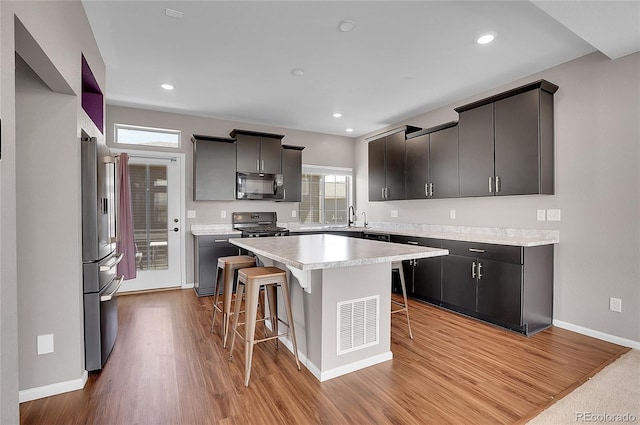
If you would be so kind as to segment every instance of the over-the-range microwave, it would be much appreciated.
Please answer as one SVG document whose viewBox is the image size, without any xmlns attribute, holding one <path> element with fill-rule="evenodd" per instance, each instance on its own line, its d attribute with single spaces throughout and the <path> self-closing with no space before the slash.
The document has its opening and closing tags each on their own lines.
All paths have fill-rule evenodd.
<svg viewBox="0 0 640 425">
<path fill-rule="evenodd" d="M 236 199 L 241 200 L 243 199 L 248 200 L 282 200 L 284 197 L 283 178 L 283 174 L 248 173 L 238 172 L 236 182 L 237 188 L 236 195 Z"/>
</svg>

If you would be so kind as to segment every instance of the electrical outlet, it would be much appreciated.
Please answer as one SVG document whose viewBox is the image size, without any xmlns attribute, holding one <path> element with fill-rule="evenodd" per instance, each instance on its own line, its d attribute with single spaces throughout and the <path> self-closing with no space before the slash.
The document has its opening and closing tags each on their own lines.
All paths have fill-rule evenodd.
<svg viewBox="0 0 640 425">
<path fill-rule="evenodd" d="M 291 216 L 292 218 L 296 218 L 297 216 L 297 210 L 291 210 Z"/>
<path fill-rule="evenodd" d="M 391 210 L 391 212 L 390 213 L 392 218 L 397 218 L 399 216 L 398 211 L 399 210 Z"/>
<path fill-rule="evenodd" d="M 54 334 L 46 334 L 44 335 L 37 335 L 37 354 L 39 355 L 46 354 L 54 352 Z"/>
<path fill-rule="evenodd" d="M 537 212 L 537 221 L 546 221 L 546 210 L 542 209 L 538 209 Z"/>
<path fill-rule="evenodd" d="M 621 299 L 617 298 L 610 297 L 610 310 L 616 312 L 621 312 Z"/>
<path fill-rule="evenodd" d="M 226 210 L 221 210 L 220 213 L 220 218 L 226 218 Z"/>
<path fill-rule="evenodd" d="M 561 210 L 559 209 L 548 209 L 547 212 L 547 220 L 550 221 L 561 221 Z"/>
<path fill-rule="evenodd" d="M 456 217 L 456 210 L 452 210 L 454 209 L 450 210 L 450 219 L 455 219 Z"/>
<path fill-rule="evenodd" d="M 187 210 L 187 218 L 192 219 L 196 218 L 196 211 L 194 210 Z"/>
</svg>

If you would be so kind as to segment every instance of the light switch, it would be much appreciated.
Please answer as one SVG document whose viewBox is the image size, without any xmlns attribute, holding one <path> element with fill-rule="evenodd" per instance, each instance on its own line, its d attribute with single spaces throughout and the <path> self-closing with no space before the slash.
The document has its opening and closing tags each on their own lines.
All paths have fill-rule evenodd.
<svg viewBox="0 0 640 425">
<path fill-rule="evenodd" d="M 187 210 L 187 218 L 192 219 L 196 218 L 196 211 L 194 210 Z"/>
<path fill-rule="evenodd" d="M 450 210 L 450 219 L 455 219 L 456 217 L 456 210 L 452 210 L 454 209 Z"/>
<path fill-rule="evenodd" d="M 400 215 L 398 215 L 398 210 L 391 210 L 390 214 L 392 218 L 396 218 Z"/>
<path fill-rule="evenodd" d="M 44 335 L 37 335 L 37 354 L 39 355 L 46 354 L 54 352 L 54 334 L 46 334 Z"/>
<path fill-rule="evenodd" d="M 550 221 L 561 221 L 561 210 L 559 209 L 548 209 L 547 212 L 547 220 Z"/>
<path fill-rule="evenodd" d="M 296 218 L 297 216 L 297 210 L 291 210 L 291 216 L 292 218 Z"/>
<path fill-rule="evenodd" d="M 538 209 L 537 212 L 537 221 L 546 221 L 546 211 L 543 209 Z"/>
<path fill-rule="evenodd" d="M 220 218 L 226 218 L 226 210 L 221 210 L 220 213 Z"/>
</svg>

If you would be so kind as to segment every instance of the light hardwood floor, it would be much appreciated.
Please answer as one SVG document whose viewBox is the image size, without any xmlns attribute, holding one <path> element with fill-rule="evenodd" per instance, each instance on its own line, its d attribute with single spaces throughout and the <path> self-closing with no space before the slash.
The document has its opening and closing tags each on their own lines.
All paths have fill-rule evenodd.
<svg viewBox="0 0 640 425">
<path fill-rule="evenodd" d="M 525 423 L 550 404 L 565 395 L 629 349 L 558 328 L 551 328 L 530 337 L 515 334 L 415 301 L 409 301 L 414 340 L 408 339 L 404 315 L 394 315 L 392 322 L 392 346 L 394 360 L 321 383 L 304 368 L 298 371 L 291 353 L 281 345 L 277 352 L 270 342 L 255 347 L 250 387 L 243 386 L 243 355 L 241 344 L 236 344 L 233 362 L 228 362 L 228 351 L 222 349 L 220 334 L 209 334 L 212 297 L 197 298 L 191 289 L 119 296 L 120 331 L 115 348 L 102 373 L 92 373 L 83 390 L 21 404 L 21 424 L 390 424 L 504 424 Z"/>
</svg>

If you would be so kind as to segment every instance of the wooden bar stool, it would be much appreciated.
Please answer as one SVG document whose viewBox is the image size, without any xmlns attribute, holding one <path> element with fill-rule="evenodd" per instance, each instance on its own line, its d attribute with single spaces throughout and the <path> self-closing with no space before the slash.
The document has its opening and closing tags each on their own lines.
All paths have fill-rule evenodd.
<svg viewBox="0 0 640 425">
<path fill-rule="evenodd" d="M 292 342 L 294 355 L 298 370 L 301 369 L 298 357 L 297 346 L 292 315 L 286 271 L 275 267 L 255 267 L 238 270 L 236 301 L 234 308 L 232 329 L 233 333 L 231 343 L 229 361 L 232 357 L 236 334 L 244 338 L 245 348 L 245 386 L 249 386 L 253 351 L 253 346 L 258 343 L 274 339 L 277 347 L 277 341 L 279 337 L 289 335 Z M 272 334 L 262 339 L 255 340 L 255 330 L 257 318 L 258 299 L 261 286 L 265 286 L 269 307 L 269 317 L 260 320 L 271 320 L 272 328 Z M 287 318 L 288 333 L 278 334 L 278 325 L 276 291 L 277 286 L 281 287 Z M 245 320 L 244 324 L 245 330 L 243 337 L 237 329 L 239 322 L 240 306 L 243 293 L 245 297 Z"/>
<path fill-rule="evenodd" d="M 413 337 L 410 324 L 407 297 L 405 279 L 403 270 L 403 266 L 401 260 L 396 262 L 392 262 L 392 271 L 398 271 L 400 278 L 401 286 L 404 302 L 405 303 L 401 303 L 392 299 L 391 303 L 396 305 L 401 308 L 391 310 L 391 314 L 402 312 L 406 312 L 407 323 L 408 327 L 408 332 L 411 340 Z"/>
<path fill-rule="evenodd" d="M 222 313 L 222 329 L 223 347 L 226 347 L 229 325 L 229 319 L 231 312 L 231 305 L 233 289 L 234 271 L 237 270 L 256 266 L 256 261 L 254 257 L 242 255 L 240 256 L 218 257 L 215 288 L 215 295 L 213 307 L 211 331 L 212 333 L 214 328 L 216 312 L 218 311 Z M 223 294 L 222 307 L 220 307 L 219 296 L 221 281 L 223 281 Z"/>
</svg>

